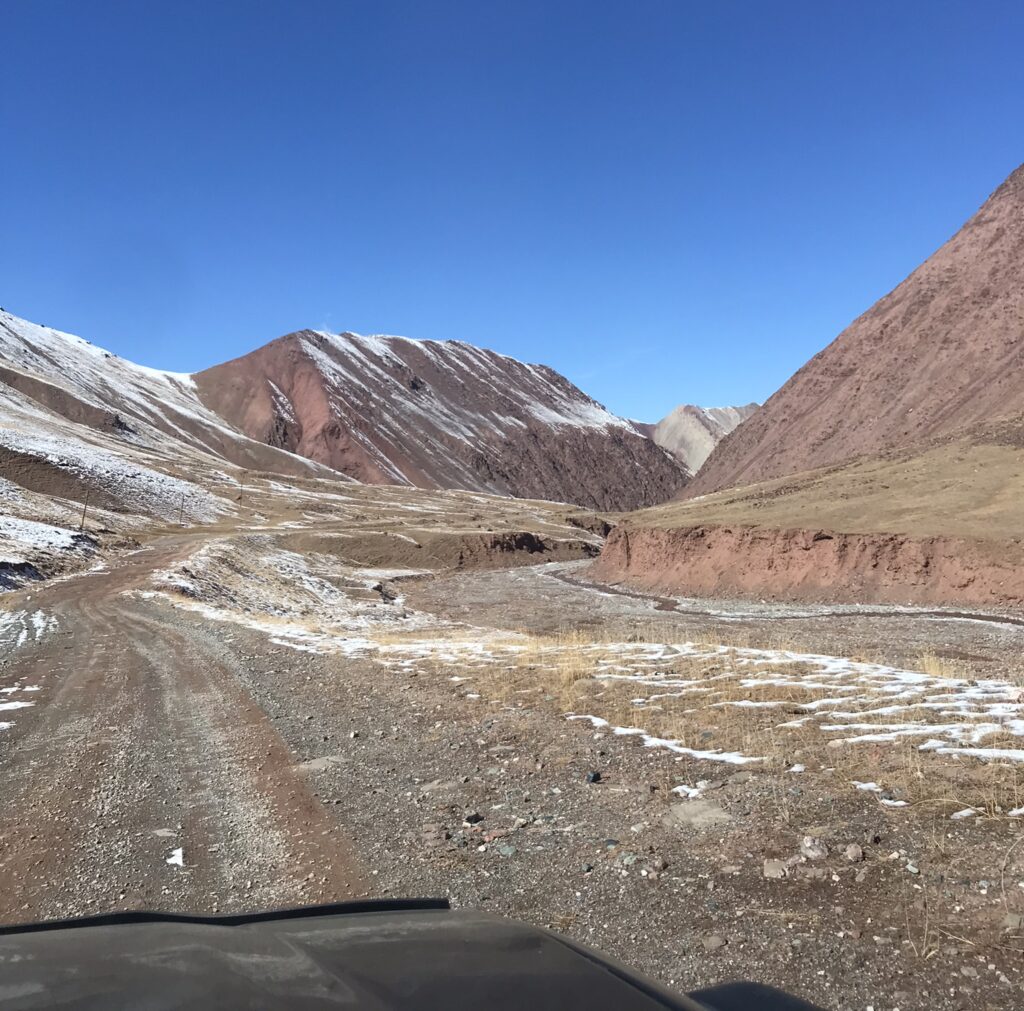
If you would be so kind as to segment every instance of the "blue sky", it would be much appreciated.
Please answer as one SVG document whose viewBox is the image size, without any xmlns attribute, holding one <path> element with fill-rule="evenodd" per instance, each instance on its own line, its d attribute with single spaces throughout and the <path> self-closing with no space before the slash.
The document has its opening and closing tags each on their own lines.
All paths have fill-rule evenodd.
<svg viewBox="0 0 1024 1011">
<path fill-rule="evenodd" d="M 468 340 L 527 360 L 550 363 L 618 413 L 655 420 L 679 402 L 720 404 L 762 399 L 954 232 L 1024 156 L 1024 5 L 1017 2 L 606 2 L 315 0 L 300 2 L 0 2 L 5 42 L 0 69 L 0 304 L 20 315 L 85 336 L 143 364 L 179 370 L 204 368 L 302 326 Z"/>
</svg>

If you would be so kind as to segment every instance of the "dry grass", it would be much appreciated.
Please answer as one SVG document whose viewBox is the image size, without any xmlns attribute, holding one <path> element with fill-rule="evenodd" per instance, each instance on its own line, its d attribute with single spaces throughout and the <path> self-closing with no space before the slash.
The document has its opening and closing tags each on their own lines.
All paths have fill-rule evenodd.
<svg viewBox="0 0 1024 1011">
<path fill-rule="evenodd" d="M 563 712 L 582 712 L 607 719 L 613 726 L 636 727 L 653 736 L 670 739 L 697 750 L 736 751 L 763 759 L 761 769 L 782 771 L 797 760 L 812 772 L 831 769 L 838 782 L 873 781 L 910 803 L 907 812 L 948 817 L 951 812 L 974 807 L 980 815 L 997 816 L 1024 804 L 1024 773 L 1016 762 L 968 760 L 919 750 L 928 733 L 877 743 L 846 743 L 841 739 L 853 734 L 823 732 L 808 705 L 823 693 L 798 684 L 757 684 L 751 668 L 733 666 L 728 655 L 709 657 L 678 657 L 651 665 L 651 672 L 665 675 L 666 680 L 691 681 L 695 684 L 678 687 L 600 677 L 614 661 L 635 669 L 640 665 L 623 660 L 621 652 L 585 633 L 574 632 L 531 642 L 509 665 L 493 664 L 489 673 L 488 688 L 501 687 L 503 699 L 540 689 L 529 699 Z M 956 670 L 940 658 L 923 658 L 922 670 L 936 678 L 953 678 Z M 868 693 L 866 698 L 852 697 L 843 709 L 855 713 L 884 705 L 885 697 Z M 896 719 L 948 723 L 953 718 L 930 709 L 914 709 Z M 984 739 L 987 747 L 1021 747 L 1021 740 L 1007 731 Z M 883 728 L 893 716 L 867 711 L 850 720 Z M 813 670 L 808 665 L 792 664 L 779 668 L 786 682 Z M 788 795 L 781 780 L 778 795 L 781 819 L 788 817 Z M 941 696 L 944 688 L 937 686 L 928 693 Z M 975 722 L 964 716 L 962 722 L 973 727 Z M 802 720 L 797 726 L 779 726 Z"/>
<path fill-rule="evenodd" d="M 958 678 L 963 677 L 963 673 L 954 662 L 946 658 L 939 656 L 932 652 L 923 652 L 918 659 L 918 666 L 921 671 L 937 678 Z"/>
<path fill-rule="evenodd" d="M 816 665 L 807 662 L 741 664 L 744 655 L 728 650 L 707 656 L 655 651 L 657 637 L 636 635 L 627 644 L 602 630 L 571 628 L 552 635 L 499 634 L 481 641 L 478 629 L 449 629 L 436 638 L 437 649 L 416 660 L 417 668 L 449 679 L 453 674 L 471 679 L 473 689 L 493 704 L 542 708 L 556 714 L 579 713 L 607 719 L 612 726 L 632 727 L 696 750 L 734 752 L 760 758 L 764 774 L 779 777 L 777 796 L 780 820 L 789 818 L 788 767 L 798 761 L 811 773 L 832 776 L 837 788 L 852 790 L 852 780 L 874 782 L 909 803 L 905 813 L 946 818 L 955 811 L 973 807 L 981 816 L 999 816 L 1024 804 L 1024 772 L 1018 763 L 940 755 L 918 747 L 929 737 L 928 725 L 959 721 L 973 728 L 978 720 L 927 707 L 910 707 L 896 714 L 873 711 L 884 708 L 891 697 L 868 684 L 846 682 L 853 690 L 835 695 L 842 703 L 819 709 L 808 706 L 831 692 L 801 683 L 801 678 L 822 682 Z M 822 723 L 877 725 L 882 733 L 888 723 L 919 722 L 923 733 L 882 742 L 847 743 L 845 739 L 863 731 L 822 731 Z M 930 700 L 962 690 L 954 663 L 927 653 L 916 667 L 935 678 L 950 682 L 928 687 Z M 382 644 L 422 646 L 434 633 L 420 632 L 376 636 Z M 1020 748 L 1023 742 L 1007 730 L 984 738 L 984 747 Z M 813 653 L 776 637 L 769 648 Z M 485 654 L 446 649 L 458 642 L 475 643 Z M 646 682 L 615 678 L 619 672 L 643 676 Z M 848 714 L 838 721 L 833 713 Z"/>
<path fill-rule="evenodd" d="M 790 529 L 826 529 L 850 533 L 901 532 L 915 537 L 948 536 L 992 540 L 1016 540 L 1024 534 L 1024 517 L 1019 505 L 1024 497 L 1024 450 L 1010 445 L 955 442 L 917 451 L 909 450 L 899 458 L 864 458 L 847 464 L 713 493 L 691 501 L 675 502 L 631 514 L 629 522 L 644 526 L 682 527 L 703 524 L 727 524 Z"/>
</svg>

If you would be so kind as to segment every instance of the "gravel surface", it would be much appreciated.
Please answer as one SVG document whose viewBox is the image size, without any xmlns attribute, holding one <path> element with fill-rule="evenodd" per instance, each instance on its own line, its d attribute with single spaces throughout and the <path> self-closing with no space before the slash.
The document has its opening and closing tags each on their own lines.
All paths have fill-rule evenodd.
<svg viewBox="0 0 1024 1011">
<path fill-rule="evenodd" d="M 557 706 L 532 695 L 495 699 L 436 664 L 396 671 L 371 658 L 300 651 L 243 625 L 214 621 L 161 599 L 127 595 L 195 547 L 169 537 L 121 567 L 4 599 L 8 609 L 41 610 L 56 621 L 0 661 L 0 686 L 38 684 L 32 706 L 14 710 L 0 740 L 5 801 L 0 829 L 0 920 L 11 922 L 129 907 L 225 911 L 371 895 L 438 895 L 561 930 L 683 990 L 741 976 L 781 986 L 829 1008 L 1020 1007 L 1024 864 L 1015 822 L 1000 819 L 930 820 L 883 808 L 872 795 L 841 788 L 825 773 L 801 778 L 678 757 L 564 718 Z M 574 569 L 508 569 L 401 584 L 407 606 L 493 628 L 555 629 L 585 621 L 617 635 L 661 622 L 666 630 L 725 627 L 754 636 L 775 634 L 771 614 L 738 621 L 657 609 L 657 602 L 570 585 Z M 988 669 L 1021 631 L 979 622 L 831 615 L 786 622 L 786 635 L 838 647 L 916 650 L 927 632 Z M 677 785 L 704 783 L 694 801 L 672 792 Z"/>
</svg>

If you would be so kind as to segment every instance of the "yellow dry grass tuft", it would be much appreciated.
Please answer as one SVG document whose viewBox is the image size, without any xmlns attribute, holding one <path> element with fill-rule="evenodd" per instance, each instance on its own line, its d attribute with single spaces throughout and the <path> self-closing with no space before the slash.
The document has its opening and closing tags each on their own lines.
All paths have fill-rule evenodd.
<svg viewBox="0 0 1024 1011">
<path fill-rule="evenodd" d="M 923 652 L 918 659 L 919 670 L 935 678 L 958 678 L 963 676 L 962 672 L 958 670 L 954 662 L 931 652 Z"/>
</svg>

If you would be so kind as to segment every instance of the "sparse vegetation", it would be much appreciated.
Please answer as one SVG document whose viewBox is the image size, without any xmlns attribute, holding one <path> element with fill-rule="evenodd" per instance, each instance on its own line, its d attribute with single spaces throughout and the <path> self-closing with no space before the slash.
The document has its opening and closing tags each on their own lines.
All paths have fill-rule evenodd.
<svg viewBox="0 0 1024 1011">
<path fill-rule="evenodd" d="M 854 693 L 843 683 L 837 706 L 821 707 L 828 686 L 815 679 L 816 666 L 791 650 L 781 655 L 752 655 L 752 647 L 691 646 L 691 654 L 648 641 L 616 642 L 605 633 L 573 628 L 554 635 L 485 639 L 479 653 L 452 652 L 450 646 L 473 635 L 469 630 L 417 642 L 425 669 L 463 673 L 494 703 L 545 707 L 564 713 L 582 713 L 699 751 L 738 753 L 760 759 L 762 768 L 783 770 L 797 761 L 812 773 L 828 772 L 842 789 L 853 790 L 853 781 L 876 781 L 882 794 L 905 802 L 908 816 L 975 809 L 979 816 L 1002 816 L 1021 805 L 1024 781 L 1019 762 L 946 756 L 920 747 L 931 735 L 944 732 L 956 739 L 951 723 L 972 734 L 979 727 L 975 708 L 952 713 L 943 706 L 961 705 L 965 685 L 948 663 L 932 654 L 922 655 L 920 674 L 941 683 L 928 683 L 923 705 L 909 699 L 895 716 L 886 693 L 870 683 L 872 667 L 860 675 L 869 680 Z M 1018 748 L 1022 741 L 1008 728 L 995 728 L 983 739 L 984 748 Z"/>
<path fill-rule="evenodd" d="M 962 676 L 962 672 L 958 671 L 952 661 L 929 651 L 922 653 L 919 659 L 920 670 L 935 678 L 953 678 Z"/>
</svg>

